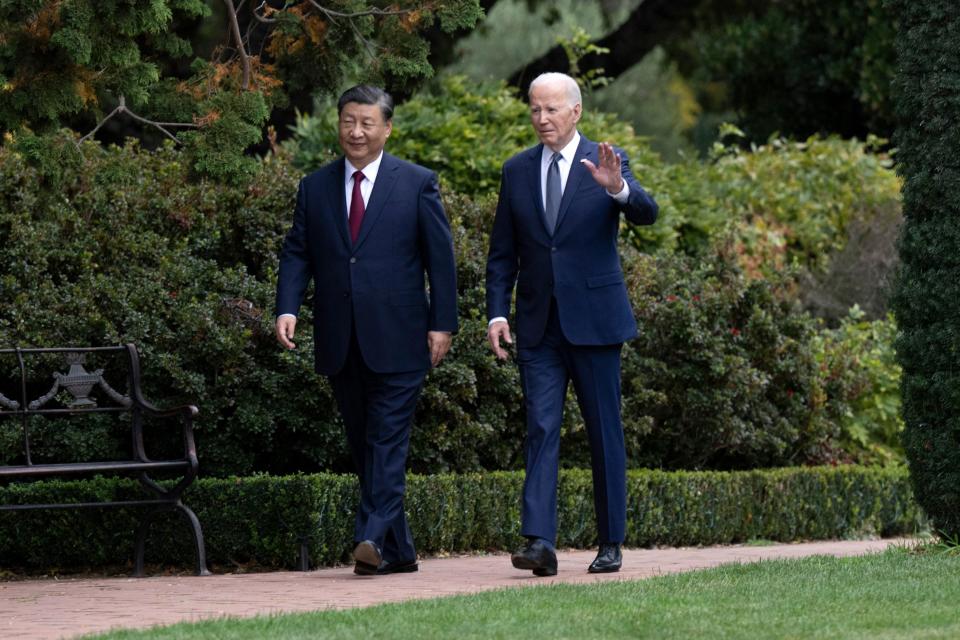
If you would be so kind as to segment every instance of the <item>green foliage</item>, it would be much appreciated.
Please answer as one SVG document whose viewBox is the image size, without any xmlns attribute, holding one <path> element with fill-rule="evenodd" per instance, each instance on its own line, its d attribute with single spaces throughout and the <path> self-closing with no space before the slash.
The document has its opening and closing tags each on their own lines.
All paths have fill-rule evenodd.
<svg viewBox="0 0 960 640">
<path fill-rule="evenodd" d="M 867 321 L 859 307 L 853 306 L 839 328 L 821 332 L 816 342 L 817 359 L 829 387 L 841 385 L 848 389 L 848 394 L 857 396 L 845 408 L 839 421 L 842 434 L 839 439 L 844 450 L 860 462 L 881 463 L 903 460 L 903 448 L 900 440 L 903 427 L 900 392 L 901 368 L 896 362 L 893 346 L 897 331 L 896 323 L 890 315 L 885 320 Z"/>
<path fill-rule="evenodd" d="M 663 213 L 655 227 L 665 222 L 671 232 L 665 244 L 652 244 L 647 227 L 628 228 L 627 233 L 639 248 L 661 247 L 697 254 L 731 226 L 735 227 L 745 267 L 755 274 L 765 274 L 796 264 L 816 271 L 825 267 L 830 252 L 841 247 L 853 219 L 869 219 L 884 207 L 897 206 L 900 186 L 887 157 L 872 152 L 873 143 L 814 138 L 798 143 L 775 138 L 764 145 L 752 145 L 748 151 L 716 142 L 709 162 L 688 161 L 683 163 L 648 167 L 643 174 Z M 730 129 L 737 136 L 740 132 L 735 128 Z"/>
<path fill-rule="evenodd" d="M 197 431 L 205 473 L 249 472 L 255 469 L 334 468 L 344 445 L 332 411 L 333 399 L 324 381 L 313 375 L 309 350 L 286 354 L 276 348 L 268 309 L 272 305 L 277 253 L 288 219 L 297 178 L 287 164 L 274 159 L 256 164 L 256 175 L 243 187 L 231 188 L 208 181 L 190 182 L 187 156 L 168 147 L 154 153 L 141 152 L 134 146 L 106 149 L 88 143 L 82 164 L 66 168 L 62 188 L 50 191 L 24 157 L 9 148 L 0 149 L 0 300 L 0 344 L 47 346 L 116 344 L 130 341 L 140 345 L 145 369 L 145 393 L 162 404 L 191 401 L 203 408 Z M 62 462 L 97 457 L 100 445 L 90 444 L 67 450 Z M 77 424 L 69 442 L 83 443 L 86 426 Z M 2 453 L 5 460 L 23 454 L 18 444 Z M 304 390 L 303 398 L 291 399 L 292 389 Z"/>
<path fill-rule="evenodd" d="M 592 95 L 588 101 L 591 108 L 618 115 L 633 126 L 638 135 L 648 140 L 652 148 L 670 162 L 681 161 L 684 157 L 696 155 L 696 151 L 691 143 L 689 132 L 696 126 L 703 126 L 701 115 L 703 108 L 697 100 L 692 84 L 680 73 L 676 63 L 668 58 L 663 48 L 657 47 L 639 62 L 621 74 L 609 84 Z M 710 130 L 710 141 L 715 137 L 715 130 Z M 718 117 L 709 113 L 708 118 Z M 728 115 L 725 119 L 729 120 L 734 116 Z"/>
<path fill-rule="evenodd" d="M 569 73 L 577 82 L 581 89 L 589 94 L 595 90 L 608 85 L 611 79 L 603 75 L 604 68 L 580 69 L 579 61 L 587 55 L 606 54 L 610 52 L 609 48 L 601 47 L 592 43 L 590 34 L 581 27 L 577 27 L 570 38 L 558 38 L 557 42 L 562 46 L 569 63 Z"/>
<path fill-rule="evenodd" d="M 477 0 L 403 0 L 385 8 L 375 1 L 331 0 L 322 4 L 306 0 L 270 4 L 216 3 L 222 37 L 210 59 L 189 60 L 193 49 L 188 37 L 201 19 L 217 13 L 201 0 L 153 0 L 149 2 L 114 0 L 37 1 L 0 4 L 0 134 L 11 134 L 7 142 L 72 127 L 82 133 L 97 131 L 110 118 L 131 118 L 153 135 L 158 131 L 185 144 L 193 169 L 200 175 L 239 185 L 257 169 L 243 151 L 262 140 L 263 128 L 273 108 L 285 104 L 291 94 L 330 94 L 352 77 L 406 89 L 433 72 L 428 60 L 429 47 L 423 33 L 437 21 L 442 32 L 471 28 L 483 14 Z M 37 156 L 36 165 L 57 172 L 55 155 Z M 33 145 L 38 155 L 45 145 Z"/>
<path fill-rule="evenodd" d="M 946 0 L 923 0 L 911 2 L 891 0 L 888 7 L 900 17 L 897 39 L 900 73 L 896 80 L 898 100 L 898 168 L 904 180 L 904 226 L 900 240 L 901 267 L 892 303 L 901 332 L 896 343 L 898 360 L 903 369 L 902 392 L 905 429 L 903 438 L 918 501 L 930 515 L 937 529 L 949 538 L 960 535 L 960 384 L 957 373 L 957 359 L 960 352 L 960 293 L 957 289 L 960 278 L 960 175 L 957 170 L 956 152 L 960 145 L 960 71 L 955 63 L 960 39 L 960 18 L 953 3 Z"/>
<path fill-rule="evenodd" d="M 747 277 L 737 264 L 731 244 L 702 261 L 675 255 L 625 255 L 624 264 L 628 287 L 641 329 L 639 337 L 626 345 L 623 360 L 623 416 L 628 458 L 641 466 L 662 466 L 668 468 L 752 468 L 837 460 L 842 455 L 837 446 L 839 418 L 857 391 L 846 378 L 829 385 L 816 359 L 816 322 L 798 309 L 785 293 L 790 281 L 782 275 L 759 280 Z M 852 377 L 848 370 L 852 363 L 842 362 L 837 372 Z"/>
<path fill-rule="evenodd" d="M 0 131 L 13 131 L 25 126 L 38 131 L 56 129 L 65 118 L 87 111 L 97 112 L 102 108 L 105 95 L 124 95 L 132 106 L 144 106 L 149 98 L 149 87 L 159 79 L 160 67 L 156 60 L 164 51 L 179 50 L 189 56 L 189 45 L 170 32 L 175 19 L 189 21 L 211 13 L 202 0 L 131 2 L 123 0 L 78 0 L 67 3 L 41 1 L 5 3 L 0 10 L 0 76 L 4 84 L 0 96 Z"/>
<path fill-rule="evenodd" d="M 476 86 L 462 76 L 450 76 L 442 79 L 433 92 L 422 93 L 398 106 L 395 112 L 393 133 L 390 140 L 389 151 L 398 156 L 431 168 L 439 173 L 445 188 L 462 194 L 488 194 L 496 192 L 503 162 L 516 152 L 530 145 L 531 132 L 527 107 L 503 84 L 488 83 Z M 337 139 L 336 112 L 332 105 L 318 104 L 314 116 L 299 116 L 296 129 L 295 163 L 306 171 L 317 168 L 339 152 Z"/>
<path fill-rule="evenodd" d="M 791 2 L 747 2 L 748 9 L 731 12 L 727 2 L 706 2 L 701 8 L 700 25 L 679 49 L 687 48 L 685 70 L 696 76 L 705 93 L 718 93 L 716 85 L 724 86 L 726 98 L 712 101 L 725 103 L 740 115 L 740 123 L 754 141 L 762 141 L 775 134 L 802 137 L 821 132 L 864 137 L 868 131 L 889 135 L 893 122 L 893 102 L 889 80 L 896 66 L 893 43 L 897 14 L 882 0 L 795 0 Z M 719 21 L 708 18 L 711 13 L 722 15 Z"/>
<path fill-rule="evenodd" d="M 592 110 L 587 105 L 579 129 L 591 139 L 612 141 L 627 152 L 635 176 L 659 203 L 661 214 L 655 226 L 627 227 L 623 233 L 640 250 L 677 249 L 696 255 L 709 248 L 713 239 L 726 233 L 728 225 L 738 226 L 745 266 L 759 275 L 796 262 L 815 270 L 824 267 L 829 253 L 843 245 L 849 223 L 855 219 L 869 219 L 882 208 L 897 207 L 900 186 L 887 157 L 874 151 L 876 143 L 814 138 L 799 143 L 775 139 L 747 150 L 716 144 L 710 163 L 691 159 L 675 164 L 665 164 L 627 124 L 612 114 Z M 421 93 L 397 108 L 390 152 L 438 171 L 445 188 L 464 194 L 496 193 L 503 161 L 536 142 L 526 105 L 502 84 L 473 84 L 462 76 L 447 76 L 430 92 Z M 316 116 L 303 116 L 297 121 L 296 144 L 290 145 L 297 165 L 306 170 L 318 167 L 338 153 L 333 109 L 319 108 Z"/>
<path fill-rule="evenodd" d="M 503 83 L 488 82 L 476 84 L 463 76 L 444 76 L 428 91 L 420 93 L 396 108 L 389 151 L 400 157 L 432 168 L 440 175 L 443 186 L 455 192 L 470 195 L 494 194 L 498 190 L 502 163 L 516 153 L 537 143 L 530 124 L 528 106 Z M 315 169 L 339 152 L 335 110 L 319 104 L 314 116 L 300 116 L 295 129 L 295 141 L 290 145 L 296 165 L 305 170 Z M 585 110 L 580 127 L 585 134 L 596 139 L 613 140 L 630 152 L 632 165 L 644 168 L 647 164 L 660 163 L 659 159 L 642 140 L 637 139 L 629 125 L 620 122 L 612 115 Z"/>
<path fill-rule="evenodd" d="M 628 473 L 628 515 L 626 544 L 633 546 L 719 544 L 761 539 L 785 541 L 893 534 L 915 531 L 922 518 L 911 497 L 907 475 L 902 468 L 849 467 L 818 467 L 742 472 L 690 472 L 636 471 Z M 208 558 L 215 566 L 251 562 L 266 566 L 291 568 L 296 563 L 301 541 L 307 544 L 313 564 L 327 565 L 346 560 L 351 549 L 354 508 L 359 495 L 353 476 L 319 474 L 281 477 L 262 476 L 199 480 L 186 491 L 183 501 L 196 511 L 204 530 Z M 409 476 L 405 506 L 420 553 L 510 549 L 519 543 L 521 472 L 420 476 Z M 132 554 L 134 533 L 141 511 L 115 508 L 0 513 L 0 566 L 20 568 L 91 567 L 129 563 Z M 0 487 L 1 504 L 120 500 L 143 496 L 135 481 L 98 478 L 93 480 L 14 483 Z M 568 470 L 560 474 L 558 509 L 560 546 L 589 547 L 596 543 L 590 471 Z M 190 565 L 192 556 L 183 522 L 171 518 L 156 524 L 147 540 L 147 561 Z"/>
<path fill-rule="evenodd" d="M 264 95 L 252 91 L 238 94 L 218 94 L 208 101 L 207 108 L 222 115 L 206 126 L 202 132 L 194 131 L 183 133 L 181 138 L 189 155 L 194 158 L 193 169 L 199 174 L 227 183 L 244 184 L 257 170 L 256 160 L 243 155 L 246 148 L 260 141 L 262 136 L 261 127 L 266 122 L 270 109 Z"/>
<path fill-rule="evenodd" d="M 201 407 L 196 433 L 204 474 L 350 469 L 338 416 L 326 380 L 312 373 L 310 330 L 301 332 L 298 351 L 285 353 L 275 343 L 271 326 L 277 255 L 290 220 L 297 175 L 283 155 L 251 163 L 252 177 L 230 186 L 207 180 L 191 181 L 191 155 L 168 147 L 147 153 L 134 146 L 105 149 L 89 144 L 57 167 L 61 177 L 55 190 L 15 147 L 0 150 L 0 278 L 0 344 L 29 346 L 96 345 L 133 341 L 143 349 L 147 396 L 162 404 L 190 401 Z M 844 380 L 825 391 L 811 362 L 815 326 L 785 303 L 785 286 L 752 281 L 765 264 L 741 238 L 717 257 L 712 235 L 724 232 L 720 225 L 703 229 L 699 256 L 645 258 L 625 246 L 624 261 L 642 327 L 655 327 L 624 353 L 629 389 L 625 410 L 632 465 L 745 467 L 846 458 L 841 421 L 848 405 L 875 392 L 848 374 L 852 358 L 838 364 Z M 428 375 L 411 437 L 410 466 L 419 472 L 522 468 L 524 420 L 517 369 L 492 359 L 485 341 L 484 281 L 486 252 L 494 208 L 493 193 L 475 198 L 445 194 L 456 249 L 462 329 L 445 364 Z M 858 145 L 825 141 L 720 155 L 709 168 L 693 170 L 731 176 L 716 187 L 725 198 L 707 198 L 700 181 L 661 163 L 635 139 L 625 138 L 639 175 L 652 177 L 664 214 L 660 241 L 630 230 L 626 233 L 641 247 L 671 246 L 669 236 L 694 238 L 688 227 L 681 236 L 670 216 L 724 208 L 756 212 L 755 229 L 772 211 L 786 220 L 805 215 L 850 215 L 826 201 L 809 202 L 808 193 L 830 194 L 854 210 L 871 207 L 896 180 Z M 85 460 L 125 446 L 119 435 L 103 424 L 72 425 L 47 441 L 50 459 Z M 585 465 L 582 424 L 572 399 L 563 428 L 564 465 Z M 712 296 L 715 305 L 686 311 L 664 302 L 670 295 L 687 300 L 686 290 Z M 605 114 L 594 114 L 587 133 L 628 134 L 629 128 Z M 686 414 L 735 420 L 714 433 L 677 418 Z M 762 330 L 733 342 L 726 330 L 754 318 Z M 418 160 L 413 134 L 399 133 L 400 154 Z M 0 440 L 0 452 L 6 461 L 23 454 L 13 437 Z M 791 357 L 776 361 L 762 337 L 783 341 Z M 812 241 L 830 232 L 829 225 L 798 225 Z M 806 154 L 812 150 L 839 177 L 832 183 Z M 475 157 L 490 174 L 497 170 L 492 148 Z M 467 185 L 471 177 L 462 156 L 450 169 Z M 511 98 L 484 103 L 492 113 L 520 104 Z M 794 390 L 794 401 L 773 397 L 781 383 Z M 702 355 L 687 349 L 688 340 L 704 341 Z M 846 150 L 848 157 L 828 162 L 830 149 Z M 516 144 L 528 126 L 517 113 Z M 789 175 L 798 183 L 786 189 L 776 181 Z M 493 129 L 478 128 L 478 142 Z M 62 148 L 73 149 L 73 139 L 65 137 Z M 310 326 L 309 303 L 301 320 Z M 683 438 L 660 437 L 675 429 Z M 716 387 L 720 379 L 734 388 Z"/>
</svg>

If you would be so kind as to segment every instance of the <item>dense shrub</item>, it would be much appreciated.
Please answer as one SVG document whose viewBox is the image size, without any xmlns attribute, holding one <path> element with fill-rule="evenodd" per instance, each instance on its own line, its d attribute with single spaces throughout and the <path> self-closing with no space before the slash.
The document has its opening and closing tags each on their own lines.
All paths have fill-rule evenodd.
<svg viewBox="0 0 960 640">
<path fill-rule="evenodd" d="M 631 546 L 712 544 L 738 542 L 758 538 L 782 541 L 894 534 L 915 531 L 922 523 L 903 468 L 848 467 L 736 472 L 691 472 L 633 471 L 628 474 L 627 544 Z M 184 501 L 195 509 L 204 530 L 210 563 L 230 567 L 249 562 L 276 567 L 295 567 L 301 544 L 306 544 L 314 564 L 330 564 L 346 560 L 351 549 L 353 512 L 358 493 L 354 477 L 320 474 L 279 477 L 263 476 L 200 480 L 187 491 Z M 405 505 L 420 553 L 514 548 L 519 543 L 521 472 L 499 472 L 482 474 L 410 476 Z M 141 512 L 114 508 L 0 513 L 0 567 L 29 568 L 62 568 L 126 564 L 132 559 L 133 533 Z M 142 495 L 133 480 L 97 480 L 16 484 L 0 487 L 0 503 L 65 502 L 128 498 Z M 560 546 L 587 547 L 596 543 L 590 471 L 572 470 L 560 474 L 558 509 Z M 172 519 L 158 522 L 147 541 L 147 562 L 175 563 L 188 568 L 193 559 L 185 528 Z"/>
<path fill-rule="evenodd" d="M 349 469 L 345 443 L 327 381 L 313 374 L 309 305 L 304 305 L 297 351 L 284 353 L 274 342 L 271 325 L 277 254 L 290 218 L 297 174 L 283 156 L 261 160 L 255 177 L 239 189 L 188 180 L 188 169 L 175 149 L 143 152 L 135 146 L 105 149 L 87 144 L 82 165 L 61 167 L 62 188 L 54 189 L 13 150 L 0 150 L 0 344 L 28 346 L 95 345 L 134 341 L 142 349 L 147 397 L 162 403 L 190 401 L 201 407 L 196 432 L 203 473 L 213 475 Z M 698 268 L 699 258 L 646 257 L 625 247 L 624 262 L 643 335 L 625 350 L 625 414 L 632 466 L 716 466 L 729 468 L 813 462 L 843 457 L 836 444 L 838 411 L 853 399 L 847 377 L 825 389 L 812 359 L 813 321 L 797 313 L 768 285 L 744 276 L 741 254 L 728 250 Z M 462 329 L 445 364 L 428 376 L 411 439 L 410 467 L 419 473 L 522 468 L 523 412 L 516 366 L 494 361 L 485 343 L 484 279 L 487 238 L 494 207 L 493 196 L 468 198 L 445 193 L 456 248 Z M 48 459 L 64 461 L 103 457 L 125 445 L 117 430 L 99 423 L 51 428 L 41 444 Z M 563 432 L 564 465 L 586 464 L 579 414 L 571 400 Z M 16 430 L 3 429 L 0 438 L 0 464 L 23 456 Z M 688 310 L 668 297 L 687 300 L 698 290 L 712 304 Z M 15 374 L 15 361 L 0 362 L 0 377 Z M 716 429 L 694 424 L 690 416 L 703 416 Z M 739 327 L 745 334 L 731 341 L 730 327 Z M 703 341 L 703 350 L 690 349 L 687 340 Z"/>
<path fill-rule="evenodd" d="M 960 371 L 957 366 L 960 347 L 960 174 L 956 158 L 960 143 L 960 68 L 956 62 L 960 41 L 960 15 L 950 0 L 892 0 L 890 5 L 899 17 L 897 45 L 901 73 L 896 81 L 898 127 L 899 169 L 904 179 L 904 224 L 899 246 L 902 265 L 892 302 L 901 332 L 896 343 L 899 363 L 903 368 L 902 394 L 905 425 L 904 442 L 918 501 L 927 510 L 937 527 L 952 539 L 960 536 Z"/>
<path fill-rule="evenodd" d="M 850 401 L 839 408 L 839 444 L 846 454 L 861 463 L 884 463 L 892 461 L 903 462 L 904 456 L 901 438 L 903 427 L 900 390 L 901 369 L 896 361 L 894 349 L 897 327 L 891 315 L 881 320 L 867 321 L 859 307 L 853 307 L 838 328 L 821 331 L 815 342 L 814 350 L 828 388 L 841 386 L 846 388 Z"/>
<path fill-rule="evenodd" d="M 587 98 L 580 129 L 591 139 L 612 141 L 626 150 L 638 181 L 656 197 L 662 214 L 655 225 L 628 229 L 625 234 L 640 250 L 679 249 L 695 254 L 707 250 L 713 237 L 724 234 L 730 223 L 739 228 L 746 261 L 767 272 L 777 263 L 789 264 L 795 260 L 812 268 L 822 268 L 828 253 L 845 242 L 847 226 L 855 219 L 871 219 L 878 210 L 899 206 L 899 183 L 886 157 L 875 152 L 875 143 L 814 138 L 798 143 L 776 139 L 743 152 L 736 146 L 716 145 L 709 163 L 693 159 L 673 164 L 664 163 L 627 124 L 613 115 L 593 110 Z M 496 193 L 503 161 L 536 142 L 525 103 L 503 84 L 475 84 L 460 76 L 445 77 L 432 92 L 421 93 L 397 107 L 389 151 L 437 170 L 446 189 L 470 195 Z M 317 115 L 300 117 L 295 130 L 294 161 L 303 170 L 315 168 L 337 153 L 336 113 L 333 105 L 318 105 Z M 763 249 L 772 244 L 778 247 L 778 255 L 766 255 Z M 739 135 L 733 127 L 726 132 Z"/>
<path fill-rule="evenodd" d="M 766 279 L 748 278 L 734 259 L 731 243 L 702 262 L 682 255 L 628 256 L 626 278 L 641 329 L 640 337 L 629 343 L 624 351 L 623 386 L 625 431 L 631 459 L 643 466 L 664 466 L 670 468 L 747 468 L 835 460 L 842 455 L 837 446 L 839 419 L 854 393 L 846 377 L 830 386 L 821 371 L 815 353 L 816 321 L 800 311 L 784 290 L 790 281 L 783 276 Z M 849 362 L 836 366 L 845 375 Z"/>
<path fill-rule="evenodd" d="M 344 445 L 331 411 L 332 397 L 324 382 L 314 376 L 308 350 L 285 354 L 276 348 L 270 325 L 278 243 L 286 227 L 297 177 L 287 164 L 272 159 L 259 163 L 256 177 L 242 188 L 231 188 L 206 181 L 190 182 L 184 155 L 167 147 L 155 153 L 140 152 L 135 146 L 107 149 L 85 144 L 83 165 L 66 170 L 59 189 L 49 189 L 44 178 L 7 147 L 0 151 L 0 344 L 27 346 L 101 345 L 135 341 L 142 350 L 147 397 L 164 402 L 192 401 L 203 411 L 197 425 L 205 473 L 249 472 L 255 469 L 333 468 Z M 101 445 L 82 428 L 63 430 L 56 441 L 47 443 L 62 460 L 81 460 L 102 454 Z M 23 453 L 18 446 L 0 451 L 0 461 L 7 462 Z M 5 360 L 0 374 L 14 373 L 15 361 Z"/>
</svg>

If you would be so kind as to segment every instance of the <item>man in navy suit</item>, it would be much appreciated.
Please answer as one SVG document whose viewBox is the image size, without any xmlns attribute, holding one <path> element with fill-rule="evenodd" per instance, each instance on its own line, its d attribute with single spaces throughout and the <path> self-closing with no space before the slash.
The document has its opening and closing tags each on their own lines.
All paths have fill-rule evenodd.
<svg viewBox="0 0 960 640">
<path fill-rule="evenodd" d="M 545 73 L 534 80 L 529 89 L 531 121 L 542 144 L 515 155 L 504 164 L 498 205 L 490 241 L 486 281 L 489 344 L 498 359 L 508 358 L 502 342 L 513 343 L 507 318 L 515 285 L 517 357 L 527 413 L 526 470 L 522 509 L 522 534 L 529 540 L 526 546 L 512 555 L 513 566 L 540 575 L 556 575 L 557 565 L 554 547 L 557 531 L 557 486 L 560 426 L 568 381 L 573 382 L 590 443 L 599 552 L 588 571 L 596 573 L 618 571 L 622 563 L 621 545 L 625 537 L 626 509 L 625 449 L 620 413 L 620 353 L 623 342 L 637 336 L 637 327 L 628 297 L 616 247 L 621 214 L 634 224 L 653 224 L 658 206 L 632 176 L 625 153 L 609 144 L 592 142 L 578 133 L 576 126 L 582 111 L 580 91 L 575 81 L 562 73 Z"/>
<path fill-rule="evenodd" d="M 355 520 L 354 539 L 355 574 L 368 575 L 416 571 L 418 567 L 414 544 L 404 511 L 405 465 L 412 417 L 427 370 L 441 362 L 457 329 L 456 276 L 451 234 L 439 194 L 436 173 L 398 159 L 382 151 L 392 129 L 393 101 L 388 94 L 379 88 L 361 85 L 347 90 L 338 101 L 339 143 L 345 155 L 304 178 L 299 185 L 293 224 L 285 240 L 279 263 L 276 334 L 281 345 L 292 350 L 298 311 L 310 279 L 314 288 L 313 310 L 316 371 L 328 376 L 345 426 L 350 451 L 359 478 L 361 498 Z M 425 273 L 429 280 L 429 297 L 425 285 Z"/>
</svg>

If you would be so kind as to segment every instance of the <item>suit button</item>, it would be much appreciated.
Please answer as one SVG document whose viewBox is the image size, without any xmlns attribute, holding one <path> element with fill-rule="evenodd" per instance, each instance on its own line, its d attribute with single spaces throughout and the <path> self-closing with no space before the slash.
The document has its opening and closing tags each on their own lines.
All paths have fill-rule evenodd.
<svg viewBox="0 0 960 640">
<path fill-rule="evenodd" d="M 350 261 L 351 264 L 356 263 L 356 257 L 352 257 L 351 256 Z"/>
<path fill-rule="evenodd" d="M 348 292 L 344 292 L 343 294 L 343 298 L 346 299 L 347 299 L 351 296 L 350 295 Z"/>
<path fill-rule="evenodd" d="M 552 247 L 551 250 L 552 252 L 556 252 L 557 250 L 557 248 L 556 247 Z"/>
</svg>

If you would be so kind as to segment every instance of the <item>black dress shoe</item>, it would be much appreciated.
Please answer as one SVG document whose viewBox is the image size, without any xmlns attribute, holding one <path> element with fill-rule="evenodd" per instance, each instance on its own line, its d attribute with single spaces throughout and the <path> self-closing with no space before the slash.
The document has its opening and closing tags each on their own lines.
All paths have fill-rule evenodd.
<svg viewBox="0 0 960 640">
<path fill-rule="evenodd" d="M 513 566 L 519 569 L 532 570 L 535 576 L 552 576 L 557 574 L 557 560 L 555 552 L 541 539 L 535 539 L 527 544 L 524 548 L 512 554 L 511 559 Z"/>
<path fill-rule="evenodd" d="M 353 554 L 355 562 L 354 574 L 362 575 L 376 575 L 382 563 L 382 552 L 377 544 L 370 540 L 366 540 L 359 543 L 354 550 Z"/>
<path fill-rule="evenodd" d="M 599 550 L 595 560 L 589 565 L 588 572 L 593 573 L 605 573 L 616 572 L 620 570 L 622 565 L 622 555 L 620 543 L 604 543 L 599 545 Z"/>
<path fill-rule="evenodd" d="M 413 560 L 387 562 L 385 561 L 380 564 L 376 571 L 376 575 L 386 575 L 396 573 L 404 573 L 417 572 L 419 567 L 417 561 Z"/>
</svg>

